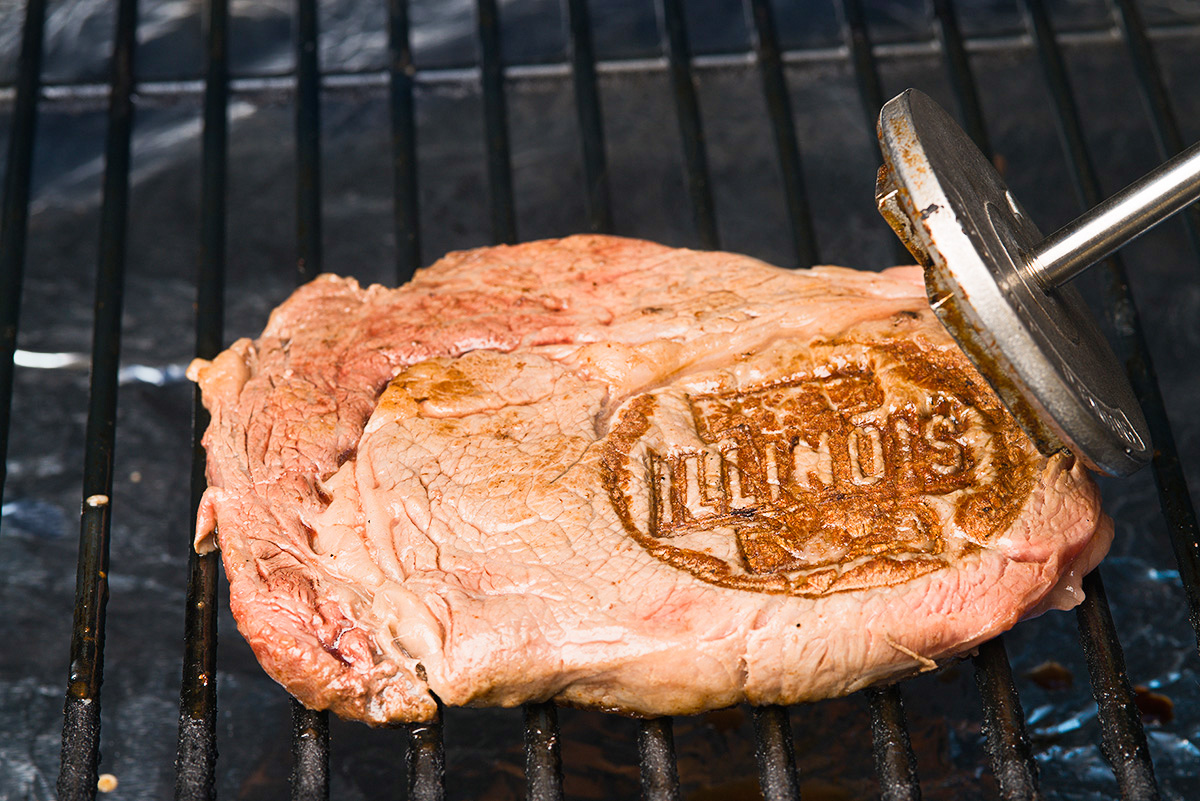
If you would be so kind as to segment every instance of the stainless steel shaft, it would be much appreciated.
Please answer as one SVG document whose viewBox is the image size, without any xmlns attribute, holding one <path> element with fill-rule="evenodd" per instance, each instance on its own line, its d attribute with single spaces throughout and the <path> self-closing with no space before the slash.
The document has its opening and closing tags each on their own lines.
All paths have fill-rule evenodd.
<svg viewBox="0 0 1200 801">
<path fill-rule="evenodd" d="M 1063 284 L 1109 254 L 1200 198 L 1200 143 L 1197 143 L 1043 240 L 1031 253 L 1026 254 L 1028 270 L 1038 283 L 1047 289 Z"/>
</svg>

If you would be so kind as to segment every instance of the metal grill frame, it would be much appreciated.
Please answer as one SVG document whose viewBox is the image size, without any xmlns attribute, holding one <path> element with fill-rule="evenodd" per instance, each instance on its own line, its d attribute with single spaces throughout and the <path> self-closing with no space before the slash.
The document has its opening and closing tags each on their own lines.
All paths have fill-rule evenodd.
<svg viewBox="0 0 1200 801">
<path fill-rule="evenodd" d="M 88 413 L 75 623 L 65 713 L 60 798 L 93 798 L 96 792 L 111 490 L 134 81 L 136 0 L 119 0 L 111 85 L 92 91 L 109 102 L 91 385 Z M 24 264 L 34 132 L 39 100 L 55 94 L 40 83 L 46 0 L 28 0 L 15 90 L 0 232 L 0 499 L 11 418 L 14 355 Z M 222 347 L 228 114 L 231 83 L 228 65 L 228 0 L 207 0 L 204 10 L 205 62 L 196 356 L 212 359 Z M 1157 449 L 1152 469 L 1189 606 L 1190 620 L 1200 642 L 1200 533 L 1140 321 L 1119 256 L 1106 261 L 1108 312 L 1115 320 L 1120 354 L 1146 414 Z M 190 554 L 175 798 L 210 799 L 215 796 L 217 555 Z M 1104 749 L 1124 799 L 1155 799 L 1159 791 L 1099 573 L 1085 579 L 1086 600 L 1076 614 L 1102 724 Z M 317 60 L 316 0 L 298 0 L 297 75 L 259 83 L 296 94 L 298 280 L 306 281 L 321 271 L 320 91 L 339 76 L 322 76 Z M 746 0 L 745 9 L 777 151 L 796 258 L 802 266 L 820 261 L 780 49 L 769 0 Z M 421 76 L 412 63 L 406 0 L 388 0 L 390 65 L 386 76 L 391 108 L 398 280 L 406 281 L 420 263 L 413 91 Z M 1003 639 L 982 645 L 974 662 L 991 767 L 1004 799 L 1038 798 L 1037 773 Z M 682 0 L 656 0 L 663 52 L 676 105 L 690 200 L 699 238 L 707 249 L 720 247 Z M 478 0 L 477 15 L 492 237 L 499 244 L 518 240 L 496 0 Z M 586 0 L 564 0 L 586 185 L 587 217 L 591 231 L 614 230 L 590 20 Z M 1081 206 L 1090 207 L 1102 199 L 1062 54 L 1042 0 L 1020 0 L 1029 34 L 1053 103 L 1064 152 Z M 868 690 L 879 782 L 885 799 L 919 799 L 920 791 L 899 685 Z M 1147 31 L 1134 0 L 1110 0 L 1114 22 L 1127 47 L 1163 159 L 1184 147 Z M 931 0 L 930 19 L 965 128 L 988 155 L 991 149 L 966 48 L 951 0 Z M 761 788 L 768 801 L 799 798 L 787 709 L 768 707 L 753 710 Z M 329 796 L 328 718 L 293 701 L 293 798 L 323 799 Z M 562 769 L 555 707 L 533 703 L 525 708 L 527 789 L 530 799 L 562 799 Z M 884 98 L 860 0 L 839 0 L 838 11 L 865 118 L 871 127 Z M 408 798 L 435 801 L 446 794 L 441 714 L 436 722 L 408 726 Z M 638 737 L 644 798 L 680 798 L 670 718 L 642 721 Z M 194 393 L 191 501 L 194 513 L 205 485 L 201 435 L 209 420 Z M 1200 258 L 1200 205 L 1186 213 L 1190 242 Z M 167 85 L 162 92 L 194 91 L 194 86 Z"/>
</svg>

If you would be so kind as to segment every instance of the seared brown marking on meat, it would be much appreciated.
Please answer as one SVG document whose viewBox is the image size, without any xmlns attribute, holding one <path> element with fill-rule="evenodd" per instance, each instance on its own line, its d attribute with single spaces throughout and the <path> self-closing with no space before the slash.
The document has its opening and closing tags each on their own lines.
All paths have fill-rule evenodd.
<svg viewBox="0 0 1200 801">
<path fill-rule="evenodd" d="M 897 584 L 954 563 L 968 542 L 949 550 L 931 499 L 943 496 L 952 503 L 953 520 L 972 542 L 982 543 L 1007 527 L 1027 499 L 1042 462 L 1011 419 L 957 351 L 901 340 L 866 342 L 833 340 L 813 344 L 834 369 L 808 365 L 796 378 L 716 393 L 685 395 L 699 441 L 642 440 L 654 427 L 652 393 L 626 409 L 611 436 L 604 483 L 628 533 L 657 558 L 715 584 L 738 589 L 809 596 Z M 711 539 L 726 530 L 736 541 L 736 557 L 715 556 Z M 638 521 L 629 493 L 647 491 L 645 520 Z M 707 550 L 680 546 L 692 534 Z"/>
</svg>

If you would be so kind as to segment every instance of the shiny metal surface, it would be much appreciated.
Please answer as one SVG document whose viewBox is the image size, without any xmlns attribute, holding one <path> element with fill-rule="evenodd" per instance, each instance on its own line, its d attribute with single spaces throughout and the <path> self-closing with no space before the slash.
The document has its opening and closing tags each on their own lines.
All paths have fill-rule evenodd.
<svg viewBox="0 0 1200 801">
<path fill-rule="evenodd" d="M 1064 283 L 1106 256 L 1200 198 L 1200 142 L 1192 146 L 1046 238 L 1028 257 L 1028 266 L 1035 279 L 1045 287 L 1054 287 Z"/>
<path fill-rule="evenodd" d="M 1146 423 L 1122 369 L 1077 292 L 1070 285 L 1047 290 L 1029 274 L 1025 254 L 1035 252 L 1044 237 L 973 142 L 935 102 L 920 92 L 910 89 L 887 103 L 881 112 L 878 133 L 886 165 L 877 184 L 877 202 L 881 212 L 924 266 L 929 299 L 937 315 L 1044 454 L 1068 446 L 1093 469 L 1120 476 L 1131 473 L 1148 463 L 1151 454 Z M 905 217 L 910 225 L 896 224 Z"/>
</svg>

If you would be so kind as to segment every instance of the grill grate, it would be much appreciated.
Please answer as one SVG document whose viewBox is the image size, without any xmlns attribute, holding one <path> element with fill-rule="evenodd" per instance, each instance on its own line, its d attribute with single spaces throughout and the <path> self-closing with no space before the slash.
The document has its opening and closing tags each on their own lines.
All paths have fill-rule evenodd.
<svg viewBox="0 0 1200 801">
<path fill-rule="evenodd" d="M 58 791 L 62 798 L 94 798 L 97 776 L 110 516 L 133 113 L 136 0 L 119 0 L 112 70 L 98 265 L 92 378 L 88 409 L 76 609 Z M 28 0 L 18 69 L 0 232 L 0 458 L 7 452 L 13 385 L 13 360 L 24 264 L 33 144 L 40 84 L 45 1 Z M 209 0 L 205 9 L 206 52 L 196 355 L 211 359 L 223 346 L 229 79 L 227 0 Z M 1180 460 L 1138 315 L 1120 258 L 1107 262 L 1107 313 L 1112 316 L 1122 355 L 1149 422 L 1157 449 L 1153 472 L 1189 606 L 1191 622 L 1200 639 L 1200 539 Z M 191 555 L 189 567 L 175 797 L 215 798 L 217 557 Z M 1102 725 L 1103 748 L 1124 799 L 1159 798 L 1145 734 L 1098 571 L 1085 579 L 1086 600 L 1077 610 L 1078 625 Z M 820 261 L 773 8 L 767 0 L 747 0 L 746 13 L 777 153 L 796 260 L 803 266 Z M 398 280 L 404 281 L 421 262 L 413 62 L 406 0 L 388 0 L 389 70 Z M 296 99 L 297 184 L 296 191 L 298 278 L 306 281 L 321 272 L 320 91 L 315 0 L 298 0 Z M 981 647 L 974 660 L 991 767 L 1004 799 L 1038 798 L 1037 772 L 1004 643 L 999 638 Z M 676 106 L 689 197 L 699 239 L 705 247 L 719 248 L 715 206 L 681 0 L 657 0 L 660 34 Z M 518 241 L 498 11 L 495 0 L 478 0 L 477 21 L 492 239 L 497 243 Z M 599 233 L 615 230 L 590 15 L 585 0 L 566 0 L 570 63 L 582 148 L 588 226 Z M 1074 185 L 1082 203 L 1091 207 L 1102 198 L 1058 42 L 1041 0 L 1021 0 L 1026 22 L 1051 97 Z M 899 687 L 867 690 L 880 786 L 886 800 L 922 797 Z M 1140 13 L 1131 0 L 1112 0 L 1114 19 L 1125 41 L 1163 157 L 1181 151 L 1184 144 Z M 788 710 L 771 706 L 753 711 L 762 794 L 771 801 L 800 797 Z M 950 0 L 932 0 L 932 22 L 967 132 L 990 154 L 989 140 L 962 36 Z M 329 725 L 326 713 L 308 711 L 293 701 L 293 798 L 318 799 L 329 797 Z M 524 711 L 528 798 L 563 798 L 557 712 L 551 704 L 529 704 Z M 862 108 L 871 125 L 884 97 L 861 0 L 844 0 L 837 6 Z M 638 735 L 643 793 L 649 799 L 681 798 L 671 719 L 642 721 Z M 408 798 L 432 801 L 446 795 L 442 715 L 435 723 L 408 726 Z M 209 421 L 195 393 L 191 510 L 204 489 L 204 456 L 198 439 Z M 1191 243 L 1200 257 L 1200 208 L 1186 215 Z"/>
</svg>

